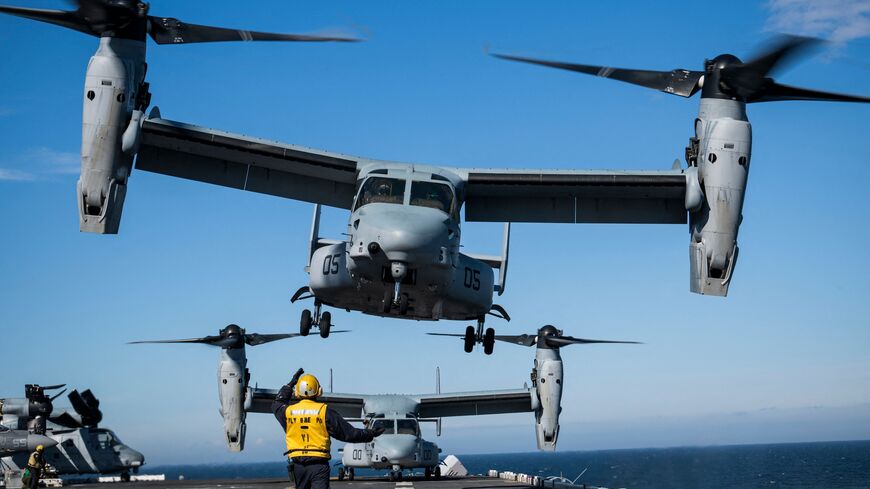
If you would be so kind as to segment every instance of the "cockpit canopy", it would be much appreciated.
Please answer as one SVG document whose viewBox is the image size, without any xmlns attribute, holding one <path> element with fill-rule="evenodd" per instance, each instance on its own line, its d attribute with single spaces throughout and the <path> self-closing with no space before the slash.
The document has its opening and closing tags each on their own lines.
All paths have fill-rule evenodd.
<svg viewBox="0 0 870 489">
<path fill-rule="evenodd" d="M 453 187 L 446 182 L 415 179 L 413 177 L 409 180 L 390 176 L 369 175 L 360 186 L 354 209 L 355 210 L 372 203 L 383 203 L 427 207 L 439 210 L 455 218 L 458 218 L 458 208 Z M 437 175 L 433 175 L 433 179 L 438 180 Z"/>
<path fill-rule="evenodd" d="M 407 434 L 416 436 L 420 436 L 418 423 L 416 419 L 377 419 L 373 421 L 371 429 L 384 428 L 384 434 Z"/>
</svg>

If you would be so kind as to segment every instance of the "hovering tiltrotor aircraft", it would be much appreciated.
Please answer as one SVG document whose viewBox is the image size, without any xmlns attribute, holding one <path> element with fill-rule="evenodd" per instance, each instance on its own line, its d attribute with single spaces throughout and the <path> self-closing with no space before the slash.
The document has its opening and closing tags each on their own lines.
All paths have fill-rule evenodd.
<svg viewBox="0 0 870 489">
<path fill-rule="evenodd" d="M 45 395 L 45 390 L 57 389 L 64 386 L 48 386 L 26 385 L 26 398 L 5 399 L 1 402 L 4 408 L 2 422 L 4 429 L 8 430 L 11 426 L 27 426 L 36 431 L 28 436 L 28 443 L 42 444 L 46 447 L 45 458 L 50 467 L 50 475 L 74 475 L 96 473 L 120 473 L 122 480 L 129 480 L 130 471 L 136 472 L 144 463 L 144 455 L 122 443 L 112 431 L 98 426 L 102 418 L 98 399 L 88 390 L 81 392 L 74 390 L 67 395 L 72 407 L 55 414 L 52 402 L 60 393 L 51 398 Z M 25 450 L 7 453 L 0 448 L 0 463 L 4 472 L 19 471 L 25 467 L 29 453 Z M 4 434 L 0 430 L 0 440 L 4 440 Z"/>
<path fill-rule="evenodd" d="M 828 100 L 866 102 L 870 99 L 788 87 L 766 76 L 810 41 L 794 38 L 744 63 L 731 55 L 721 55 L 706 63 L 703 71 L 655 72 L 548 63 L 552 65 L 627 81 L 685 96 L 701 91 L 700 111 L 686 156 L 689 167 L 658 171 L 469 169 L 378 161 L 248 137 L 162 119 L 155 107 L 147 119 L 143 115 L 149 102 L 144 81 L 144 40 L 146 32 L 159 42 L 184 42 L 275 37 L 183 24 L 175 20 L 150 17 L 129 1 L 87 0 L 75 13 L 3 7 L 2 11 L 101 35 L 100 48 L 89 65 L 84 92 L 82 163 L 77 202 L 81 231 L 117 234 L 127 183 L 135 155 L 138 169 L 350 210 L 346 240 L 326 240 L 319 237 L 319 210 L 316 206 L 308 258 L 309 285 L 298 290 L 293 299 L 314 298 L 314 311 L 303 310 L 299 332 L 306 335 L 314 325 L 327 337 L 332 319 L 323 305 L 377 315 L 424 320 L 477 320 L 477 328 L 469 329 L 469 341 L 484 343 L 484 352 L 491 353 L 496 332 L 483 326 L 487 313 L 509 319 L 505 310 L 493 302 L 493 294 L 504 292 L 507 263 L 507 232 L 501 256 L 477 256 L 460 253 L 460 211 L 464 207 L 466 221 L 588 223 L 690 223 L 690 291 L 703 294 L 726 296 L 739 251 L 736 244 L 751 153 L 751 133 L 745 109 L 746 103 L 779 100 Z M 492 269 L 500 270 L 497 283 Z"/>
<path fill-rule="evenodd" d="M 537 346 L 534 367 L 531 374 L 532 386 L 519 389 L 448 393 L 440 393 L 440 381 L 436 382 L 436 392 L 432 394 L 407 395 L 326 393 L 319 398 L 348 419 L 381 425 L 388 430 L 372 442 L 345 445 L 341 461 L 347 469 L 346 475 L 353 477 L 352 468 L 390 468 L 392 478 L 400 477 L 402 468 L 423 467 L 433 474 L 438 465 L 437 446 L 421 438 L 419 422 L 435 422 L 439 436 L 442 417 L 528 412 L 535 412 L 537 445 L 540 450 L 554 451 L 558 437 L 563 372 L 560 348 L 573 344 L 608 343 L 637 343 L 625 341 L 590 340 L 566 336 L 553 326 L 544 326 L 534 335 L 499 335 L 494 339 L 527 346 Z M 246 364 L 245 344 L 259 344 L 263 342 L 236 340 L 232 349 L 235 363 L 242 366 L 235 378 L 242 376 L 243 382 L 225 382 L 223 363 L 228 350 L 222 352 L 218 378 L 221 407 L 229 451 L 241 451 L 244 446 L 246 412 L 271 413 L 271 407 L 278 390 L 253 387 L 249 385 L 250 376 L 244 368 Z M 228 331 L 236 327 L 235 338 L 289 337 L 298 335 L 266 335 L 246 334 L 237 326 L 233 325 L 224 329 L 219 336 L 193 339 L 143 342 L 135 343 L 167 343 L 178 342 L 216 344 L 230 344 Z M 227 385 L 233 386 L 233 393 L 224 391 Z"/>
<path fill-rule="evenodd" d="M 171 343 L 183 343 L 204 344 L 222 348 L 218 368 L 218 383 L 221 415 L 225 423 L 225 434 L 228 446 L 231 451 L 241 451 L 244 447 L 246 427 L 245 419 L 246 409 L 250 404 L 252 396 L 249 384 L 250 379 L 244 345 L 255 346 L 278 340 L 301 336 L 300 334 L 267 334 L 247 333 L 237 325 L 231 324 L 219 331 L 218 335 L 190 339 L 141 341 L 130 342 L 130 344 Z"/>
</svg>

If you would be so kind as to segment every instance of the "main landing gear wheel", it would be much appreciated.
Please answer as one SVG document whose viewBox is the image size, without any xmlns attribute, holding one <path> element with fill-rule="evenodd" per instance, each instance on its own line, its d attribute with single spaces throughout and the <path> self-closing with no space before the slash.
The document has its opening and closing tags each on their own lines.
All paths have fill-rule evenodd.
<svg viewBox="0 0 870 489">
<path fill-rule="evenodd" d="M 434 468 L 434 475 L 436 480 L 440 480 L 441 478 L 441 470 L 440 465 Z"/>
<path fill-rule="evenodd" d="M 426 479 L 430 479 L 432 475 L 432 470 L 430 467 L 426 467 L 424 473 L 424 478 Z"/>
<path fill-rule="evenodd" d="M 474 345 L 476 341 L 475 328 L 472 326 L 467 326 L 464 341 L 464 348 L 465 352 L 470 353 L 473 351 Z"/>
<path fill-rule="evenodd" d="M 389 476 L 389 480 L 397 482 L 402 480 L 402 473 L 403 472 L 394 470 L 390 472 Z"/>
<path fill-rule="evenodd" d="M 343 467 L 339 467 L 337 475 L 337 477 L 339 481 L 343 481 L 346 475 L 345 470 Z"/>
<path fill-rule="evenodd" d="M 122 472 L 119 477 L 120 481 L 123 482 L 130 482 L 131 478 L 130 473 L 128 472 Z"/>
<path fill-rule="evenodd" d="M 354 468 L 349 468 L 347 471 L 348 480 L 353 481 L 355 478 L 355 473 Z"/>
<path fill-rule="evenodd" d="M 493 351 L 494 347 L 495 337 L 495 332 L 493 328 L 487 328 L 483 338 L 483 342 L 484 352 L 487 355 L 491 355 Z"/>
<path fill-rule="evenodd" d="M 319 326 L 320 334 L 321 338 L 326 338 L 329 336 L 331 325 L 331 313 L 327 311 L 322 313 Z"/>
<path fill-rule="evenodd" d="M 306 309 L 302 311 L 300 323 L 300 336 L 308 336 L 310 332 L 313 323 L 311 311 Z"/>
</svg>

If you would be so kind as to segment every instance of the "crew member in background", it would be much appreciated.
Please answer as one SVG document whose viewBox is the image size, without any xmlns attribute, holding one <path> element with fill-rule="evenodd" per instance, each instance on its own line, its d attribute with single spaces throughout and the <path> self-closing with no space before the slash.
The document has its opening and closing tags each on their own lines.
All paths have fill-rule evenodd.
<svg viewBox="0 0 870 489">
<path fill-rule="evenodd" d="M 370 429 L 358 429 L 349 424 L 340 414 L 326 404 L 315 400 L 323 393 L 317 378 L 309 374 L 302 375 L 304 370 L 300 368 L 293 377 L 290 382 L 280 389 L 271 407 L 278 421 L 284 429 L 290 468 L 294 475 L 296 489 L 328 489 L 330 472 L 330 436 L 340 441 L 355 443 L 370 441 L 384 432 L 384 428 Z"/>
<path fill-rule="evenodd" d="M 21 481 L 26 484 L 29 489 L 34 489 L 38 487 L 42 472 L 45 466 L 44 454 L 44 445 L 38 445 L 33 453 L 29 457 L 27 464 L 27 469 L 29 472 L 29 478 L 25 481 Z"/>
</svg>

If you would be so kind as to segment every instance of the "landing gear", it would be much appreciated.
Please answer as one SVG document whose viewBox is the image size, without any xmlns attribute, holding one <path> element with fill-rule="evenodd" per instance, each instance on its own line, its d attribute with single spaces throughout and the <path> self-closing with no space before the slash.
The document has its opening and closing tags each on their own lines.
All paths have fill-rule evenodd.
<svg viewBox="0 0 870 489">
<path fill-rule="evenodd" d="M 402 473 L 401 469 L 397 470 L 396 471 L 395 469 L 390 472 L 389 476 L 389 480 L 397 482 L 402 480 Z"/>
<path fill-rule="evenodd" d="M 397 293 L 400 284 L 396 283 L 395 290 L 386 290 L 383 301 L 383 313 L 388 314 L 393 310 L 393 306 L 397 308 L 400 315 L 406 315 L 409 308 L 410 299 L 407 293 Z"/>
<path fill-rule="evenodd" d="M 475 343 L 481 343 L 483 346 L 485 355 L 489 355 L 493 353 L 495 340 L 495 332 L 493 328 L 486 328 L 484 332 L 484 319 L 479 317 L 477 327 L 471 326 L 467 326 L 464 338 L 464 351 L 470 354 L 473 350 Z"/>
<path fill-rule="evenodd" d="M 337 477 L 339 481 L 343 481 L 345 479 L 346 473 L 345 468 L 343 467 L 339 467 L 337 475 Z"/>
<path fill-rule="evenodd" d="M 311 311 L 307 309 L 302 311 L 300 323 L 300 336 L 308 336 L 310 332 L 313 323 L 312 318 Z"/>
<path fill-rule="evenodd" d="M 319 324 L 320 335 L 322 338 L 326 338 L 329 336 L 331 325 L 331 313 L 327 311 L 322 313 Z"/>
<path fill-rule="evenodd" d="M 355 472 L 354 468 L 351 468 L 347 469 L 347 476 L 349 481 L 353 481 L 355 478 Z"/>
<path fill-rule="evenodd" d="M 436 480 L 440 480 L 441 478 L 441 470 L 440 465 L 434 468 L 434 476 Z"/>
<path fill-rule="evenodd" d="M 125 471 L 120 474 L 119 478 L 121 482 L 130 482 L 131 478 L 130 473 Z"/>
<path fill-rule="evenodd" d="M 315 301 L 315 309 L 313 313 L 308 309 L 303 310 L 301 314 L 300 325 L 300 336 L 309 336 L 312 326 L 319 328 L 321 338 L 326 338 L 329 336 L 331 325 L 331 313 L 327 311 L 321 313 L 321 304 L 319 301 Z"/>
<path fill-rule="evenodd" d="M 426 467 L 424 471 L 424 478 L 426 479 L 430 479 L 432 475 L 432 471 L 431 467 Z"/>
</svg>

